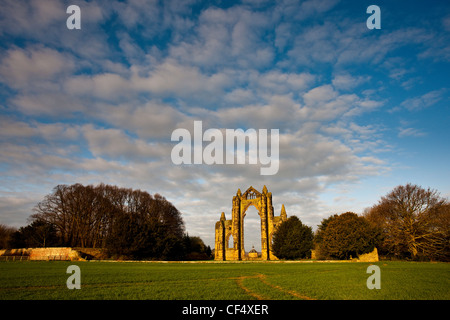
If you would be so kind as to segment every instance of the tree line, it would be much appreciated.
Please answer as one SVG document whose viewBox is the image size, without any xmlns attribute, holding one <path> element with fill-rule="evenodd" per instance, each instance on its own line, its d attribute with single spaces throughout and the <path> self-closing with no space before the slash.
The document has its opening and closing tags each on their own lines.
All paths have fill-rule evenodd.
<svg viewBox="0 0 450 320">
<path fill-rule="evenodd" d="M 175 206 L 159 194 L 151 195 L 147 192 L 103 184 L 85 186 L 77 183 L 72 185 L 59 185 L 54 188 L 52 193 L 48 195 L 33 208 L 34 213 L 30 217 L 31 223 L 27 226 L 15 231 L 5 226 L 0 227 L 0 245 L 11 248 L 34 247 L 49 247 L 62 246 L 88 248 L 102 248 L 109 256 L 122 258 L 176 260 L 187 259 L 192 255 L 197 258 L 209 258 L 211 251 L 199 237 L 190 237 L 185 231 L 184 224 L 181 214 Z M 2 233 L 9 235 L 1 237 Z"/>
<path fill-rule="evenodd" d="M 304 225 L 296 216 L 292 216 L 277 229 L 273 236 L 273 251 L 276 256 L 283 259 L 292 259 L 309 258 L 311 254 L 311 249 L 315 249 L 318 259 L 348 259 L 372 251 L 376 247 L 380 256 L 397 259 L 450 261 L 450 203 L 435 190 L 410 184 L 403 186 L 398 186 L 385 196 L 381 197 L 378 203 L 371 207 L 366 209 L 362 216 L 349 212 L 333 215 L 323 220 L 314 235 L 310 226 Z"/>
<path fill-rule="evenodd" d="M 210 247 L 205 245 L 200 237 L 190 237 L 185 231 L 183 219 L 177 208 L 159 194 L 151 195 L 145 191 L 135 190 L 102 184 L 96 186 L 88 185 L 74 184 L 56 186 L 51 193 L 36 205 L 30 218 L 30 224 L 17 230 L 0 224 L 0 248 L 53 247 L 57 246 L 101 248 L 111 257 L 120 258 L 169 260 L 200 259 L 208 259 L 212 257 Z M 425 189 L 416 185 L 408 184 L 395 188 L 360 216 L 352 212 L 336 214 L 322 220 L 315 233 L 294 214 L 281 224 L 272 237 L 272 250 L 279 259 L 299 259 L 311 257 L 311 249 L 315 249 L 318 259 L 348 259 L 372 251 L 376 247 L 381 257 L 398 259 L 450 261 L 450 203 L 435 190 L 429 188 Z"/>
</svg>

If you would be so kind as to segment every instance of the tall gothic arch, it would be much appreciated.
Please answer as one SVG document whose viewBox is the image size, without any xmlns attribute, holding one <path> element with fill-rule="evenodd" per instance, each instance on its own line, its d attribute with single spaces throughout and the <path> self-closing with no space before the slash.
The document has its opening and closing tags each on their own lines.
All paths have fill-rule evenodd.
<svg viewBox="0 0 450 320">
<path fill-rule="evenodd" d="M 231 220 L 226 220 L 225 213 L 222 212 L 220 220 L 216 222 L 215 229 L 215 260 L 248 260 L 244 247 L 244 220 L 248 207 L 252 205 L 256 207 L 261 221 L 261 260 L 277 260 L 277 257 L 272 253 L 271 246 L 273 233 L 281 223 L 287 219 L 286 211 L 283 204 L 280 216 L 274 216 L 272 201 L 272 193 L 267 190 L 266 186 L 263 187 L 262 193 L 258 191 L 251 186 L 243 194 L 238 190 L 232 201 L 232 216 Z"/>
</svg>

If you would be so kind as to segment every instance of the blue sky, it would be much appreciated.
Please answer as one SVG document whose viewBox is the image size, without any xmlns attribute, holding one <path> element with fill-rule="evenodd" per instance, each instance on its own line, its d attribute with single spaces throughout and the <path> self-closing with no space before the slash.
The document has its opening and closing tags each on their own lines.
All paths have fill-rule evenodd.
<svg viewBox="0 0 450 320">
<path fill-rule="evenodd" d="M 34 205 L 59 184 L 97 184 L 101 182 L 162 194 L 181 211 L 189 234 L 201 236 L 207 244 L 214 246 L 214 224 L 223 210 L 230 219 L 232 197 L 239 188 L 243 191 L 252 185 L 261 191 L 264 184 L 273 194 L 274 208 L 277 216 L 285 203 L 288 216 L 293 214 L 315 229 L 322 219 L 332 214 L 353 211 L 360 214 L 396 186 L 409 182 L 436 189 L 445 197 L 450 196 L 449 152 L 450 34 L 450 7 L 446 1 L 271 1 L 259 0 L 237 1 L 7 1 L 2 2 L 0 19 L 0 223 L 17 227 L 25 225 Z M 258 165 L 174 165 L 171 161 L 171 133 L 178 128 L 192 129 L 194 120 L 202 120 L 204 129 L 280 129 L 280 168 L 275 176 L 260 176 Z M 68 30 L 66 8 L 73 3 L 81 8 L 81 30 Z M 368 30 L 366 8 L 373 3 L 381 8 L 381 29 Z M 249 231 L 258 222 L 257 213 L 246 216 Z M 258 246 L 258 238 L 249 238 L 245 245 L 251 242 Z"/>
</svg>

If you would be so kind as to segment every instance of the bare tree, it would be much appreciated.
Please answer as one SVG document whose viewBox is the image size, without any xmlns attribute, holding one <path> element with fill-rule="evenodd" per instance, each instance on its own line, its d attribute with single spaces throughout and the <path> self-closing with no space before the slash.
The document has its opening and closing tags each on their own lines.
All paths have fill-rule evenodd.
<svg viewBox="0 0 450 320">
<path fill-rule="evenodd" d="M 425 190 L 419 186 L 411 184 L 403 186 L 398 186 L 392 191 L 381 199 L 378 204 L 367 210 L 365 214 L 367 219 L 381 228 L 384 234 L 384 244 L 383 249 L 388 253 L 400 256 L 408 255 L 414 259 L 421 257 L 433 259 L 442 259 L 446 260 L 450 257 L 449 246 L 449 229 L 450 215 L 449 204 L 447 200 L 441 197 L 437 191 L 429 188 Z"/>
<path fill-rule="evenodd" d="M 130 253 L 136 256 L 142 256 L 163 255 L 167 257 L 174 257 L 175 252 L 173 249 L 181 243 L 184 235 L 184 224 L 179 211 L 161 195 L 157 194 L 153 196 L 144 191 L 117 187 L 101 184 L 96 186 L 75 184 L 70 186 L 64 185 L 59 185 L 34 208 L 34 214 L 31 216 L 32 220 L 48 223 L 54 227 L 62 245 L 74 247 L 107 247 L 119 255 Z"/>
</svg>

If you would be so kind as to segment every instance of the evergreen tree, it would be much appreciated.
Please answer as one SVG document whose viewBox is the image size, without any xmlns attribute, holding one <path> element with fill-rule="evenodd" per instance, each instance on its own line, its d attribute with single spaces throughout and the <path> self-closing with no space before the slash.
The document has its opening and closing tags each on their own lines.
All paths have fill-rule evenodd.
<svg viewBox="0 0 450 320">
<path fill-rule="evenodd" d="M 310 258 L 311 252 L 313 245 L 313 235 L 311 227 L 304 225 L 297 216 L 292 216 L 280 225 L 273 235 L 273 239 L 272 252 L 280 259 L 287 259 L 294 260 L 292 259 Z"/>
<path fill-rule="evenodd" d="M 327 223 L 325 228 L 319 228 L 320 234 L 319 243 L 321 258 L 326 258 L 345 259 L 373 251 L 374 247 L 380 242 L 380 231 L 370 223 L 364 217 L 360 217 L 354 213 L 347 212 L 340 215 L 334 215 L 329 219 L 323 220 Z"/>
</svg>

